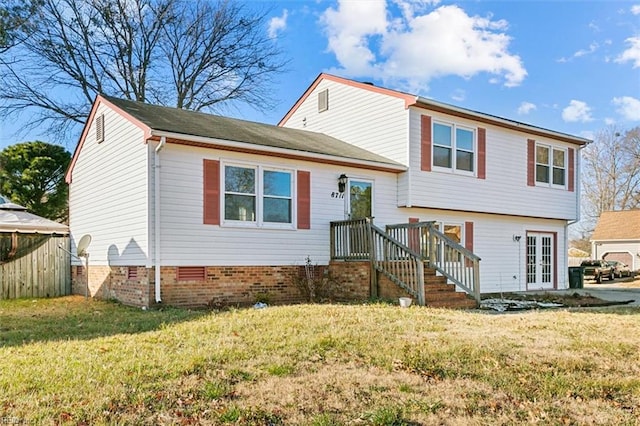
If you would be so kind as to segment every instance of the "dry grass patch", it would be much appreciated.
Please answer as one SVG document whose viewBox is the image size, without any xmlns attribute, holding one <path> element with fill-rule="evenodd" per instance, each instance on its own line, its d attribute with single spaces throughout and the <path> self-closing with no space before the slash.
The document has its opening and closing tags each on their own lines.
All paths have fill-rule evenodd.
<svg viewBox="0 0 640 426">
<path fill-rule="evenodd" d="M 6 338 L 5 331 L 14 336 L 29 332 L 10 322 L 33 315 L 32 302 L 0 302 L 0 417 L 45 423 L 92 424 L 291 424 L 314 425 L 364 424 L 377 425 L 432 424 L 640 424 L 640 310 L 631 308 L 597 311 L 533 311 L 503 315 L 418 308 L 402 309 L 388 305 L 306 305 L 212 312 L 195 312 L 175 310 L 145 312 L 109 303 L 77 301 L 65 298 L 50 302 L 29 324 L 37 330 L 25 338 Z M 61 329 L 54 332 L 42 322 L 53 323 Z M 46 337 L 51 330 L 57 338 Z"/>
</svg>

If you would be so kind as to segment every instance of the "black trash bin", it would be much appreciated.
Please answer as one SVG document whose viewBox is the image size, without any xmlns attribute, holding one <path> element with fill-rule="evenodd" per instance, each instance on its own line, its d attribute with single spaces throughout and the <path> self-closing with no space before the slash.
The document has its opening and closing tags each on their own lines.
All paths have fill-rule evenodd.
<svg viewBox="0 0 640 426">
<path fill-rule="evenodd" d="M 569 267 L 569 288 L 576 289 L 583 289 L 584 273 L 584 269 L 579 266 L 577 267 Z"/>
</svg>

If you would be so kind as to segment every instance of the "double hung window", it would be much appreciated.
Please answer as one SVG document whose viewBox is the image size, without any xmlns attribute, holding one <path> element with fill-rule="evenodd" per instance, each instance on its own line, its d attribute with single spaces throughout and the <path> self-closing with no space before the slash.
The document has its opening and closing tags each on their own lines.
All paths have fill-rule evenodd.
<svg viewBox="0 0 640 426">
<path fill-rule="evenodd" d="M 566 150 L 557 148 L 548 145 L 536 144 L 536 184 L 541 185 L 545 185 L 565 188 L 566 180 Z"/>
<path fill-rule="evenodd" d="M 254 226 L 272 226 L 293 225 L 293 171 L 274 169 L 261 166 L 233 165 L 224 165 L 224 219 L 226 223 L 233 223 Z"/>
<path fill-rule="evenodd" d="M 437 122 L 433 124 L 433 165 L 437 167 L 446 168 L 450 169 L 455 172 L 463 172 L 474 173 L 475 169 L 475 130 L 451 124 Z"/>
</svg>

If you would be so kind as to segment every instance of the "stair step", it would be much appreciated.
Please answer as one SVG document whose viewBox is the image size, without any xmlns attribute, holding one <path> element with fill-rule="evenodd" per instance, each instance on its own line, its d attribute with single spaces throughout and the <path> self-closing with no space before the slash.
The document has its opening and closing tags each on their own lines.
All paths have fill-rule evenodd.
<svg viewBox="0 0 640 426">
<path fill-rule="evenodd" d="M 459 309 L 473 309 L 477 308 L 477 304 L 474 299 L 467 298 L 457 300 L 444 300 L 440 301 L 426 302 L 426 307 L 436 308 Z"/>
<path fill-rule="evenodd" d="M 442 283 L 425 283 L 425 293 L 438 292 L 455 292 L 455 286 L 454 284 Z"/>
<path fill-rule="evenodd" d="M 467 295 L 466 293 L 451 291 L 452 292 L 444 291 L 439 292 L 425 292 L 425 301 L 448 300 L 456 300 L 467 299 Z"/>
</svg>

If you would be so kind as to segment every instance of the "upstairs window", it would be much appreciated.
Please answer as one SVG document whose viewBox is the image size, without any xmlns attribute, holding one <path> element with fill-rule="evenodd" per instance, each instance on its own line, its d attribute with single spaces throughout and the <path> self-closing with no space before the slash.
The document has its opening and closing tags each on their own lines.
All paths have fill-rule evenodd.
<svg viewBox="0 0 640 426">
<path fill-rule="evenodd" d="M 566 150 L 553 147 L 548 145 L 536 144 L 536 185 L 545 185 L 565 188 L 566 182 L 566 156 Z"/>
<path fill-rule="evenodd" d="M 277 225 L 293 225 L 293 171 L 271 169 L 260 166 L 246 166 L 226 165 L 224 169 L 224 218 L 226 223 L 232 223 L 259 226 L 266 224 Z"/>
<path fill-rule="evenodd" d="M 438 123 L 433 123 L 433 164 L 435 167 L 448 168 L 455 172 L 463 172 L 474 173 L 475 169 L 475 134 L 474 130 L 450 124 Z"/>
</svg>

